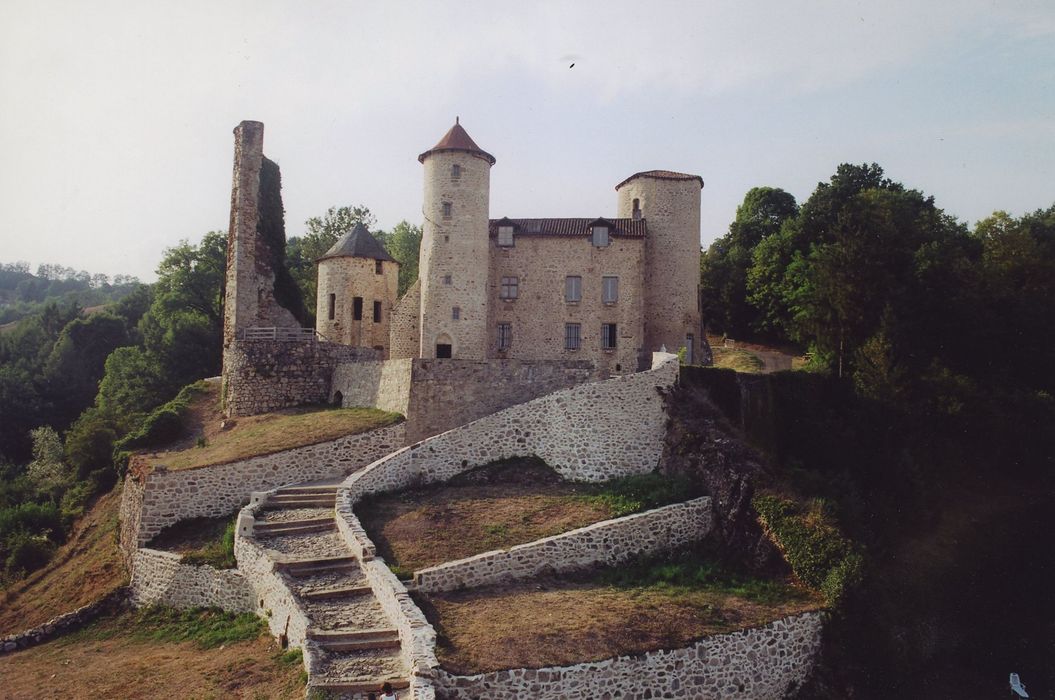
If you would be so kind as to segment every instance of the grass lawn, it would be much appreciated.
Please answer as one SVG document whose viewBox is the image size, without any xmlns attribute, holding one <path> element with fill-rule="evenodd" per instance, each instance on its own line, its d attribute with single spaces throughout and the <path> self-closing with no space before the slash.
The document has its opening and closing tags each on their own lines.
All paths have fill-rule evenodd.
<svg viewBox="0 0 1055 700">
<path fill-rule="evenodd" d="M 219 405 L 219 383 L 210 382 L 207 390 L 194 399 L 185 418 L 185 437 L 165 450 L 146 453 L 152 465 L 164 465 L 172 471 L 225 463 L 327 441 L 393 424 L 402 420 L 402 415 L 369 408 L 337 408 L 322 406 L 299 407 L 270 413 L 228 420 L 229 429 L 223 430 L 220 425 L 224 418 Z"/>
<path fill-rule="evenodd" d="M 763 364 L 761 359 L 746 350 L 727 348 L 712 345 L 713 367 L 732 369 L 739 372 L 754 373 L 762 372 Z"/>
</svg>

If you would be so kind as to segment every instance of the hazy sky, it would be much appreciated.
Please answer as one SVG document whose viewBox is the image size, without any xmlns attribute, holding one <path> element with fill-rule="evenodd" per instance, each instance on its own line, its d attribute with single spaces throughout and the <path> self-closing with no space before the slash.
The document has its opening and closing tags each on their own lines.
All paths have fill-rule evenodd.
<svg viewBox="0 0 1055 700">
<path fill-rule="evenodd" d="M 245 118 L 265 122 L 265 153 L 282 166 L 287 235 L 302 234 L 304 220 L 334 205 L 364 204 L 377 215 L 380 228 L 421 220 L 422 170 L 415 157 L 442 137 L 457 116 L 478 144 L 498 159 L 492 171 L 491 217 L 615 215 L 615 184 L 636 171 L 661 168 L 700 174 L 704 180 L 701 240 L 705 245 L 726 230 L 748 188 L 759 185 L 781 186 L 802 201 L 843 162 L 879 162 L 890 177 L 935 196 L 938 205 L 970 225 L 998 208 L 1020 214 L 1055 203 L 1055 2 L 950 1 L 820 2 L 423 2 L 225 1 L 192 2 L 0 0 L 0 261 L 54 262 L 91 272 L 128 273 L 151 281 L 164 248 L 228 225 L 234 125 Z"/>
</svg>

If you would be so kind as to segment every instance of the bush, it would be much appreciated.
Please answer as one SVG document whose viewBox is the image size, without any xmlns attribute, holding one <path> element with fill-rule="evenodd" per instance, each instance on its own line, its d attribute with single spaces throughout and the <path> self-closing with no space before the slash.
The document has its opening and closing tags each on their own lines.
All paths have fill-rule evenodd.
<svg viewBox="0 0 1055 700">
<path fill-rule="evenodd" d="M 594 494 L 586 497 L 587 500 L 599 502 L 609 507 L 612 511 L 614 516 L 618 517 L 648 510 L 673 503 L 684 501 L 701 494 L 699 490 L 687 479 L 668 476 L 657 473 L 650 473 L 617 478 L 598 485 Z"/>
<path fill-rule="evenodd" d="M 184 415 L 190 403 L 196 395 L 207 391 L 207 385 L 201 380 L 183 388 L 176 397 L 152 411 L 143 421 L 141 426 L 116 442 L 113 447 L 114 462 L 117 466 L 119 471 L 123 471 L 129 455 L 135 450 L 154 447 L 161 447 L 178 439 L 184 432 Z"/>
<path fill-rule="evenodd" d="M 46 565 L 50 560 L 55 550 L 55 544 L 44 535 L 30 535 L 24 532 L 19 532 L 9 540 L 9 546 L 5 547 L 9 552 L 5 559 L 4 568 L 5 577 L 9 579 L 18 579 Z"/>
</svg>

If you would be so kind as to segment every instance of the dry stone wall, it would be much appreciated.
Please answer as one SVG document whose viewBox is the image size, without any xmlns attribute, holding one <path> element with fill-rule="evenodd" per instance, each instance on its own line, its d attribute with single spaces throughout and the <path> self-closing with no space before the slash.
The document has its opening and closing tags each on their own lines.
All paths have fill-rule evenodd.
<svg viewBox="0 0 1055 700">
<path fill-rule="evenodd" d="M 651 472 L 657 467 L 661 455 L 666 419 L 661 393 L 672 387 L 678 376 L 678 357 L 667 353 L 654 353 L 653 370 L 564 390 L 512 407 L 402 449 L 346 479 L 340 497 L 354 505 L 364 494 L 398 490 L 413 484 L 441 482 L 474 467 L 505 458 L 536 455 L 569 480 L 601 481 L 621 476 Z"/>
<path fill-rule="evenodd" d="M 420 279 L 415 281 L 395 306 L 390 317 L 390 342 L 389 359 L 407 359 L 419 357 L 420 353 L 420 319 L 421 293 Z"/>
<path fill-rule="evenodd" d="M 509 670 L 470 676 L 456 676 L 437 668 L 434 679 L 438 697 L 450 700 L 523 700 L 596 700 L 600 698 L 685 698 L 695 700 L 718 698 L 749 698 L 753 700 L 776 700 L 783 697 L 791 687 L 802 682 L 811 670 L 821 643 L 822 612 L 809 612 L 775 621 L 764 626 L 727 634 L 707 637 L 686 648 L 650 652 L 569 666 Z"/>
<path fill-rule="evenodd" d="M 338 391 L 342 396 L 341 402 L 344 407 L 365 406 L 410 415 L 408 410 L 414 361 L 409 359 L 398 359 L 385 361 L 363 361 L 338 364 L 334 371 L 331 393 L 334 397 Z"/>
<path fill-rule="evenodd" d="M 333 343 L 306 341 L 238 340 L 225 347 L 223 396 L 225 414 L 233 417 L 258 414 L 292 406 L 314 403 L 324 403 L 330 398 L 333 373 L 338 363 L 362 360 L 380 360 L 382 353 L 371 348 L 352 347 Z"/>
<path fill-rule="evenodd" d="M 599 563 L 613 565 L 637 556 L 672 550 L 703 539 L 710 532 L 712 521 L 711 498 L 703 497 L 599 523 L 504 550 L 488 552 L 415 572 L 412 589 L 417 592 L 430 593 L 502 583 L 536 576 L 546 571 L 563 572 L 586 568 Z"/>
<path fill-rule="evenodd" d="M 45 623 L 19 633 L 0 638 L 0 655 L 37 645 L 50 639 L 73 631 L 85 625 L 99 616 L 111 614 L 125 607 L 128 599 L 128 588 L 120 587 L 98 600 L 80 607 L 73 611 L 59 615 Z"/>
<path fill-rule="evenodd" d="M 171 472 L 157 465 L 152 471 L 135 466 L 126 478 L 122 504 L 122 544 L 127 554 L 137 547 L 142 547 L 164 528 L 181 520 L 198 517 L 218 517 L 230 514 L 249 501 L 252 492 L 269 490 L 287 484 L 342 476 L 362 467 L 399 448 L 405 441 L 405 425 L 399 424 L 334 440 L 230 463 Z"/>
<path fill-rule="evenodd" d="M 134 556 L 133 574 L 130 586 L 131 601 L 136 607 L 157 604 L 180 608 L 203 607 L 218 607 L 230 612 L 251 612 L 256 610 L 253 590 L 241 572 L 234 570 L 218 570 L 212 567 L 183 564 L 179 554 L 143 548 L 137 550 Z"/>
</svg>

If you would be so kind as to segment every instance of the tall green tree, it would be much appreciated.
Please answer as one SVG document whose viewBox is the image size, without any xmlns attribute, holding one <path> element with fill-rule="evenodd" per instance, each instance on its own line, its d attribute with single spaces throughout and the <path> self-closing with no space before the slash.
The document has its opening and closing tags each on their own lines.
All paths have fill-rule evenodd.
<svg viewBox="0 0 1055 700">
<path fill-rule="evenodd" d="M 305 232 L 303 236 L 289 238 L 286 245 L 286 263 L 293 278 L 302 293 L 306 310 L 310 315 L 316 310 L 317 282 L 316 260 L 335 244 L 340 237 L 354 228 L 359 222 L 371 230 L 376 226 L 376 218 L 366 206 L 353 206 L 330 207 L 322 217 L 310 217 L 305 223 Z"/>
<path fill-rule="evenodd" d="M 422 236 L 422 230 L 420 226 L 415 226 L 404 220 L 395 226 L 391 232 L 384 235 L 381 240 L 388 252 L 400 263 L 398 294 L 401 298 L 418 277 L 420 244 Z"/>
</svg>

